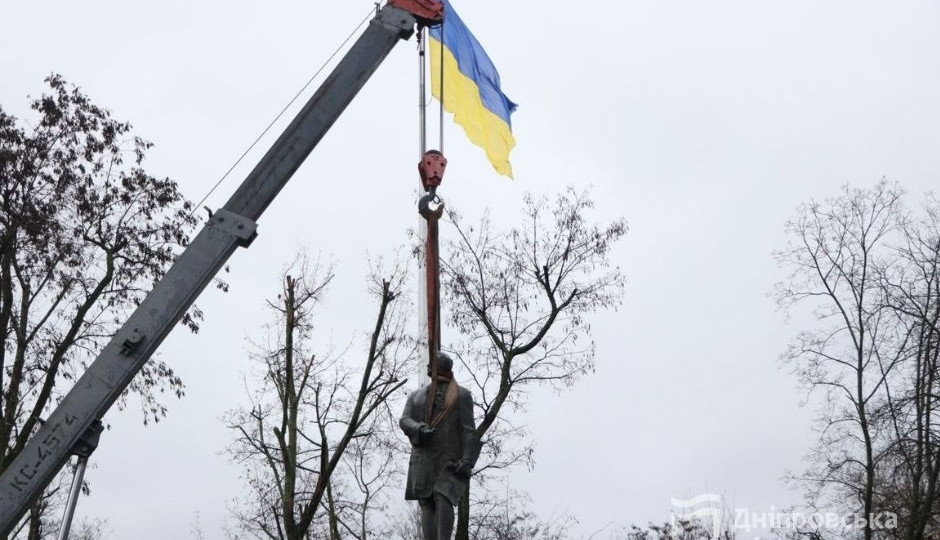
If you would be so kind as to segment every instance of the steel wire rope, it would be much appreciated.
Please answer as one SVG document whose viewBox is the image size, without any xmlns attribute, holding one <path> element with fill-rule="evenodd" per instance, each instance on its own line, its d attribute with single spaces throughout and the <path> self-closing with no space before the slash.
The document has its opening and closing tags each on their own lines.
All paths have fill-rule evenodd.
<svg viewBox="0 0 940 540">
<path fill-rule="evenodd" d="M 370 8 L 368 12 L 364 17 L 337 48 L 296 93 L 291 99 L 228 169 L 199 202 L 194 205 L 187 217 L 191 217 L 207 200 L 235 169 L 279 120 L 293 105 L 297 100 L 357 33 L 378 11 L 380 5 L 377 1 L 374 7 Z"/>
<path fill-rule="evenodd" d="M 439 43 L 440 52 L 439 55 L 439 110 L 439 150 L 443 155 L 444 149 L 444 127 L 445 113 L 444 98 L 445 94 L 444 83 L 444 47 L 446 16 L 445 20 L 441 22 L 441 39 Z"/>
</svg>

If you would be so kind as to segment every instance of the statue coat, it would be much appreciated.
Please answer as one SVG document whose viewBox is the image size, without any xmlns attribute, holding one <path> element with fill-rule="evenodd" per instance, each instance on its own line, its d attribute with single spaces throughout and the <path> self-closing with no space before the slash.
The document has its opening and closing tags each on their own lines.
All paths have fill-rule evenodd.
<svg viewBox="0 0 940 540">
<path fill-rule="evenodd" d="M 466 389 L 460 386 L 456 405 L 449 415 L 438 425 L 428 441 L 419 445 L 419 427 L 424 424 L 429 384 L 409 395 L 400 422 L 400 427 L 413 443 L 407 479 L 405 498 L 411 500 L 431 498 L 437 491 L 455 505 L 466 490 L 469 479 L 454 473 L 454 466 L 461 460 L 473 467 L 479 455 L 480 447 L 475 428 L 472 394 Z M 444 393 L 448 383 L 442 381 L 437 386 L 437 397 L 434 410 L 435 414 L 443 408 Z"/>
</svg>

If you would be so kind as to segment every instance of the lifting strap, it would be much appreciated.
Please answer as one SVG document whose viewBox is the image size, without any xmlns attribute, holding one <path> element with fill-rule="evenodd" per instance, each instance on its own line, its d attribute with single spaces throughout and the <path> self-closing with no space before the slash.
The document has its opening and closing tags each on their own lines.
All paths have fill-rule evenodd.
<svg viewBox="0 0 940 540">
<path fill-rule="evenodd" d="M 434 400 L 436 395 L 438 372 L 437 354 L 440 349 L 440 301 L 439 296 L 440 290 L 439 267 L 439 237 L 438 226 L 439 216 L 432 213 L 427 216 L 427 240 L 425 255 L 428 325 L 428 354 L 431 380 L 427 402 L 426 423 L 430 424 L 432 420 Z"/>
<path fill-rule="evenodd" d="M 429 386 L 425 422 L 431 425 L 433 418 L 434 398 L 436 394 L 438 381 L 438 371 L 437 354 L 440 350 L 441 338 L 440 292 L 439 222 L 444 210 L 443 201 L 437 196 L 436 191 L 442 180 L 447 161 L 441 153 L 435 150 L 430 150 L 425 153 L 418 166 L 422 184 L 427 193 L 419 201 L 419 212 L 427 222 L 427 239 L 425 249 L 425 274 L 428 329 L 428 362 L 431 380 Z M 432 208 L 432 204 L 436 204 L 436 208 Z"/>
</svg>

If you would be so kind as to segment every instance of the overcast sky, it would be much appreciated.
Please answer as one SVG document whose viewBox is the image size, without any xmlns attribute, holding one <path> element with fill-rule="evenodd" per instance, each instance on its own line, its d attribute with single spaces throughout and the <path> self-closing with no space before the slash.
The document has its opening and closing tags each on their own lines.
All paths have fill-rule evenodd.
<svg viewBox="0 0 940 540">
<path fill-rule="evenodd" d="M 753 511 L 784 507 L 800 499 L 780 481 L 787 470 L 801 470 L 803 455 L 812 442 L 811 409 L 799 407 L 804 395 L 776 359 L 804 320 L 785 321 L 767 294 L 782 276 L 770 253 L 784 244 L 783 224 L 800 202 L 835 195 L 844 182 L 866 187 L 887 176 L 917 195 L 936 186 L 940 173 L 940 3 L 925 1 L 740 0 L 559 3 L 453 0 L 500 70 L 505 90 L 520 106 L 513 118 L 518 145 L 512 156 L 516 180 L 499 177 L 456 127 L 448 127 L 445 151 L 450 162 L 442 193 L 469 217 L 491 206 L 496 224 L 512 225 L 525 191 L 552 194 L 568 185 L 593 187 L 597 221 L 626 217 L 631 230 L 612 255 L 628 276 L 623 308 L 593 318 L 598 371 L 567 392 L 533 392 L 525 418 L 537 443 L 537 468 L 512 474 L 512 486 L 530 491 L 541 514 L 567 509 L 579 518 L 585 534 L 607 525 L 667 520 L 671 498 L 714 491 Z M 186 399 L 171 402 L 167 420 L 145 428 L 136 409 L 111 414 L 90 474 L 94 493 L 79 503 L 78 516 L 107 517 L 113 538 L 187 538 L 196 511 L 208 538 L 221 538 L 229 501 L 242 490 L 238 467 L 219 454 L 231 439 L 219 417 L 244 399 L 243 378 L 250 368 L 245 341 L 265 320 L 263 301 L 277 292 L 279 272 L 300 245 L 334 258 L 338 275 L 326 309 L 332 339 L 341 344 L 360 337 L 373 311 L 364 288 L 367 256 L 391 256 L 416 222 L 413 198 L 416 181 L 416 58 L 414 41 L 399 45 L 260 221 L 258 241 L 232 256 L 229 294 L 209 290 L 198 300 L 207 317 L 199 336 L 175 330 L 159 353 L 187 382 Z M 153 174 L 176 178 L 188 198 L 198 201 L 373 5 L 369 0 L 93 2 L 3 2 L 0 40 L 0 104 L 13 115 L 26 116 L 27 95 L 39 95 L 46 74 L 60 72 L 156 144 L 146 163 Z M 207 203 L 218 208 L 273 140 L 272 133 Z"/>
</svg>

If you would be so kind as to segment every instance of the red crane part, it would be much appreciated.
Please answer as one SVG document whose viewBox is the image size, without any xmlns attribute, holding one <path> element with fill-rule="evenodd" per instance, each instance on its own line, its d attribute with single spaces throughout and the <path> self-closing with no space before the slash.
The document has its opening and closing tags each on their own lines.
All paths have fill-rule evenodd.
<svg viewBox="0 0 940 540">
<path fill-rule="evenodd" d="M 447 163 L 447 159 L 437 150 L 431 150 L 426 152 L 418 166 L 421 181 L 425 191 L 431 191 L 439 186 L 442 182 Z"/>
<path fill-rule="evenodd" d="M 443 3 L 435 0 L 389 0 L 388 4 L 406 11 L 413 15 L 421 23 L 425 25 L 433 25 L 441 22 L 444 18 L 444 7 Z"/>
</svg>

